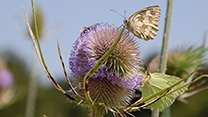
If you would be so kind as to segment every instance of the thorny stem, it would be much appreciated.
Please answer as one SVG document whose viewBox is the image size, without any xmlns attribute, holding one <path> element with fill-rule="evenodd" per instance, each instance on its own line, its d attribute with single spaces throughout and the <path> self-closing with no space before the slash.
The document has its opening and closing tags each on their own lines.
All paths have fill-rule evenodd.
<svg viewBox="0 0 208 117">
<path fill-rule="evenodd" d="M 160 61 L 159 72 L 164 73 L 166 72 L 167 63 L 168 53 L 169 36 L 170 30 L 171 20 L 172 14 L 173 0 L 168 0 L 167 5 L 167 11 L 166 15 L 165 28 L 163 38 L 163 42 L 161 56 Z M 152 117 L 159 117 L 159 111 L 155 110 L 153 110 L 152 115 Z M 163 111 L 166 112 L 164 116 L 166 117 L 170 117 L 170 111 L 169 111 L 167 110 L 171 108 L 168 108 L 170 107 L 166 108 L 167 111 Z"/>
<path fill-rule="evenodd" d="M 105 109 L 104 105 L 95 104 L 91 106 L 91 117 L 103 117 L 104 113 L 105 113 Z"/>
</svg>

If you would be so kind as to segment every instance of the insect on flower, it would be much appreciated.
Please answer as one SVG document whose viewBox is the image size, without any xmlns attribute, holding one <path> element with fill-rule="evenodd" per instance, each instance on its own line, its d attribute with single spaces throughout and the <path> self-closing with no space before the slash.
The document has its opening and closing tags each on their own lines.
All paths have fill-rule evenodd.
<svg viewBox="0 0 208 117">
<path fill-rule="evenodd" d="M 99 23 L 97 23 L 93 25 L 88 27 L 85 27 L 80 30 L 80 34 L 83 35 L 81 34 L 86 34 L 88 30 L 90 30 L 92 27 L 93 31 Z"/>
</svg>

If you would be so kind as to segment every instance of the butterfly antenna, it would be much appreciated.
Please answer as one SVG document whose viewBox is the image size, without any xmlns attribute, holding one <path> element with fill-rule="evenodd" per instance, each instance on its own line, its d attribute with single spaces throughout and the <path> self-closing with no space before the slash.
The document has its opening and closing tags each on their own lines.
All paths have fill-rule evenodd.
<svg viewBox="0 0 208 117">
<path fill-rule="evenodd" d="M 124 10 L 124 14 L 125 20 L 127 19 L 126 16 L 126 10 Z"/>
<path fill-rule="evenodd" d="M 112 9 L 109 10 L 116 13 L 119 15 L 125 19 L 127 18 L 118 12 Z"/>
</svg>

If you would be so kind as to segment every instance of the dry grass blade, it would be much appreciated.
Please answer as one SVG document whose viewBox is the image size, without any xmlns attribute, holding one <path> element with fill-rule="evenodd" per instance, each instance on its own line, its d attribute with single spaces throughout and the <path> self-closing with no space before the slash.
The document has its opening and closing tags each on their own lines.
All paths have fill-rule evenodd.
<svg viewBox="0 0 208 117">
<path fill-rule="evenodd" d="M 75 95 L 79 96 L 80 98 L 80 96 L 74 89 L 70 81 L 66 72 L 65 66 L 61 55 L 60 46 L 58 41 L 57 40 L 58 51 L 59 55 L 62 65 L 65 77 L 67 81 L 69 86 Z"/>
<path fill-rule="evenodd" d="M 33 33 L 28 20 L 25 9 L 24 8 L 24 13 L 27 26 L 33 42 L 35 49 L 35 50 L 37 54 L 41 64 L 44 70 L 44 71 L 48 77 L 52 82 L 57 90 L 58 90 L 65 96 L 72 101 L 75 101 L 75 99 L 67 94 L 65 92 L 61 87 L 54 79 L 48 70 L 47 67 L 44 62 L 42 55 L 42 53 L 40 53 L 40 49 L 36 41 L 35 35 Z"/>
</svg>

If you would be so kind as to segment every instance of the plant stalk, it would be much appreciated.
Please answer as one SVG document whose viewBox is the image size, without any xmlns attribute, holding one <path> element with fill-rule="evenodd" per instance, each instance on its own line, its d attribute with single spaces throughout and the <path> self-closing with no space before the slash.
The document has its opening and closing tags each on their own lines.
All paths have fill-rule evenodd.
<svg viewBox="0 0 208 117">
<path fill-rule="evenodd" d="M 26 110 L 25 117 L 34 117 L 35 111 L 36 102 L 37 92 L 38 85 L 37 81 L 38 83 L 36 68 L 36 58 L 35 53 L 34 51 L 32 65 L 31 74 L 29 86 L 28 93 L 27 101 Z"/>
<path fill-rule="evenodd" d="M 165 26 L 163 38 L 163 43 L 161 52 L 160 61 L 159 72 L 161 73 L 165 73 L 166 71 L 167 66 L 168 50 L 169 38 L 170 30 L 171 20 L 172 14 L 173 0 L 168 0 L 167 3 L 167 8 L 166 17 Z M 168 108 L 164 110 L 162 116 L 165 117 L 170 117 L 170 107 L 168 107 Z M 159 117 L 159 111 L 155 110 L 153 110 L 152 113 L 152 117 Z"/>
<path fill-rule="evenodd" d="M 91 105 L 91 113 L 89 117 L 103 117 L 103 116 L 105 112 L 105 107 L 103 105 L 95 104 L 93 105 Z"/>
</svg>

